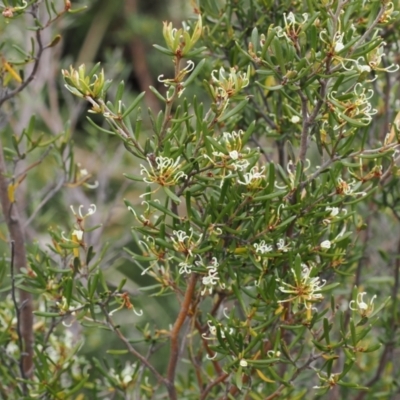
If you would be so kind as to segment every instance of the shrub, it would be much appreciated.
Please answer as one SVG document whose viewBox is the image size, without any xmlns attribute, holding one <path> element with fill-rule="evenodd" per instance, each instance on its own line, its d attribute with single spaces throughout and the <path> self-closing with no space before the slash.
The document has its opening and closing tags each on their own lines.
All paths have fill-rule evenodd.
<svg viewBox="0 0 400 400">
<path fill-rule="evenodd" d="M 123 81 L 114 86 L 98 63 L 91 69 L 84 65 L 61 70 L 66 87 L 78 103 L 88 102 L 88 119 L 100 143 L 121 143 L 134 161 L 121 165 L 139 197 L 124 199 L 131 240 L 123 250 L 115 239 L 109 249 L 97 232 L 105 217 L 95 218 L 96 205 L 71 207 L 72 213 L 64 212 L 60 224 L 46 223 L 49 230 L 45 236 L 25 232 L 26 220 L 31 221 L 43 206 L 29 216 L 20 210 L 19 187 L 27 176 L 26 197 L 47 174 L 37 172 L 41 163 L 51 153 L 62 178 L 46 198 L 54 215 L 66 206 L 54 196 L 64 186 L 83 186 L 95 191 L 91 175 L 74 161 L 72 135 L 67 126 L 62 134 L 36 136 L 34 117 L 20 134 L 3 134 L 0 152 L 0 195 L 10 248 L 1 265 L 4 298 L 1 304 L 2 336 L 1 393 L 8 398 L 134 398 L 207 399 L 211 398 L 294 399 L 312 394 L 317 398 L 327 393 L 332 398 L 391 398 L 397 390 L 398 370 L 392 358 L 397 350 L 399 269 L 398 250 L 398 183 L 399 114 L 396 96 L 398 77 L 395 56 L 398 46 L 398 2 L 334 1 L 330 2 L 204 1 L 196 7 L 191 22 L 179 28 L 168 22 L 163 23 L 164 46 L 155 45 L 175 72 L 158 77 L 166 89 L 149 88 L 163 105 L 163 111 L 143 113 L 139 107 L 145 93 L 132 97 Z M 34 16 L 35 46 L 29 51 L 13 46 L 23 57 L 21 64 L 34 63 L 30 73 L 23 79 L 16 60 L 3 55 L 3 107 L 19 100 L 19 93 L 28 86 L 42 66 L 39 62 L 45 49 L 58 44 L 58 35 L 45 47 L 42 38 L 44 30 L 71 8 L 67 0 L 62 11 L 47 1 L 48 22 L 38 16 L 39 1 L 3 7 L 3 17 L 10 19 L 9 29 L 26 13 Z M 114 260 L 128 256 L 135 275 L 117 281 L 108 279 L 118 271 Z M 109 332 L 99 348 L 109 356 L 84 354 L 83 341 L 98 337 L 98 332 Z M 165 298 L 163 315 L 152 316 L 151 297 Z M 99 181 L 106 172 L 105 165 L 97 172 Z M 107 342 L 114 335 L 123 346 Z"/>
</svg>

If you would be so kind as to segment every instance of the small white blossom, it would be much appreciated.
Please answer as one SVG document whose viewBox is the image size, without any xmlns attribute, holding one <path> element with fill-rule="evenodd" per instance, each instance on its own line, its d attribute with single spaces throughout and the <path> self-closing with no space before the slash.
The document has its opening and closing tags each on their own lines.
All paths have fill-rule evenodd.
<svg viewBox="0 0 400 400">
<path fill-rule="evenodd" d="M 121 372 L 118 375 L 116 372 L 112 367 L 109 372 L 110 372 L 111 377 L 115 379 L 121 386 L 126 387 L 128 386 L 130 382 L 132 382 L 135 369 L 135 365 L 127 363 Z"/>
<path fill-rule="evenodd" d="M 269 252 L 273 250 L 273 248 L 271 245 L 267 245 L 265 242 L 265 240 L 263 240 L 259 243 L 256 243 L 253 245 L 256 250 L 256 253 L 259 253 L 264 254 Z"/>
<path fill-rule="evenodd" d="M 356 301 L 352 300 L 349 304 L 349 308 L 353 311 L 358 311 L 362 317 L 368 316 L 369 315 L 373 312 L 374 308 L 373 302 L 377 296 L 375 295 L 372 297 L 369 303 L 364 302 L 363 298 L 366 293 L 367 292 L 359 292 L 357 296 Z M 356 305 L 353 307 L 354 303 Z"/>
<path fill-rule="evenodd" d="M 317 373 L 317 374 L 319 378 L 323 384 L 320 386 L 314 386 L 313 389 L 328 389 L 326 388 L 332 389 L 337 383 L 339 379 L 340 375 L 338 374 L 331 374 L 328 376 L 321 376 L 321 374 Z"/>
<path fill-rule="evenodd" d="M 330 249 L 332 244 L 331 245 L 331 241 L 327 240 L 326 240 L 322 242 L 321 241 L 320 247 L 323 249 Z"/>
<path fill-rule="evenodd" d="M 202 278 L 202 283 L 204 287 L 201 292 L 201 295 L 204 295 L 207 291 L 208 290 L 210 295 L 211 294 L 212 294 L 214 286 L 218 284 L 218 282 L 220 286 L 223 290 L 225 288 L 225 284 L 222 284 L 219 282 L 220 278 L 218 275 L 218 270 L 219 264 L 216 258 L 217 257 L 213 257 L 210 265 L 206 267 L 207 269 L 207 275 Z"/>
<path fill-rule="evenodd" d="M 185 262 L 183 262 L 179 263 L 180 270 L 179 268 L 179 274 L 185 274 L 183 273 L 190 275 L 192 271 L 191 272 L 192 265 L 189 264 Z"/>
<path fill-rule="evenodd" d="M 135 368 L 135 366 L 136 365 L 127 363 L 124 368 L 121 372 L 121 375 L 123 383 L 127 384 L 132 381 L 133 377 L 133 375 Z"/>
<path fill-rule="evenodd" d="M 279 358 L 281 356 L 281 352 L 278 350 L 279 351 L 270 350 L 267 352 L 267 356 L 271 358 Z"/>
<path fill-rule="evenodd" d="M 217 335 L 217 327 L 214 325 L 213 324 L 211 320 L 209 320 L 208 319 L 207 324 L 209 328 L 209 331 L 212 336 L 213 337 L 207 337 L 206 333 L 203 333 L 202 335 L 203 339 L 210 340 L 214 340 Z M 231 326 L 228 331 L 227 327 L 221 327 L 220 332 L 222 338 L 224 339 L 225 337 L 225 332 L 227 331 L 231 335 L 235 332 Z"/>
<path fill-rule="evenodd" d="M 189 227 L 190 235 L 188 235 L 184 230 L 173 231 L 173 235 L 171 237 L 175 250 L 187 256 L 188 255 L 193 256 L 192 250 L 199 244 L 202 238 L 202 234 L 200 234 L 197 241 L 193 240 L 193 229 Z"/>
<path fill-rule="evenodd" d="M 83 231 L 81 230 L 75 230 L 72 232 L 72 236 L 75 236 L 78 241 L 82 241 L 83 237 Z"/>
<path fill-rule="evenodd" d="M 248 172 L 244 174 L 244 181 L 238 180 L 239 184 L 245 185 L 250 189 L 254 189 L 259 187 L 262 181 L 265 177 L 264 172 L 265 172 L 265 168 L 264 166 L 259 170 L 257 166 L 255 166 Z"/>
<path fill-rule="evenodd" d="M 70 207 L 74 215 L 75 216 L 81 218 L 79 219 L 84 219 L 89 216 L 93 215 L 96 211 L 96 206 L 95 204 L 91 204 L 89 208 L 87 213 L 83 215 L 81 210 L 85 206 L 81 205 L 79 206 L 78 211 L 78 215 L 75 211 L 73 206 L 71 205 Z"/>
<path fill-rule="evenodd" d="M 295 115 L 293 116 L 292 116 L 290 121 L 294 124 L 296 124 L 300 122 L 300 117 L 299 117 Z"/>
<path fill-rule="evenodd" d="M 18 345 L 14 342 L 9 342 L 6 347 L 5 350 L 8 356 L 15 356 L 18 352 L 19 354 L 19 349 Z"/>
<path fill-rule="evenodd" d="M 140 164 L 141 169 L 139 174 L 144 175 L 143 181 L 149 184 L 156 183 L 162 186 L 171 186 L 176 184 L 179 180 L 183 178 L 187 178 L 187 175 L 182 171 L 183 163 L 179 163 L 180 157 L 175 160 L 171 158 L 162 156 L 157 156 L 154 163 L 148 156 L 147 158 L 150 168 L 151 169 L 147 169 L 144 165 Z"/>
<path fill-rule="evenodd" d="M 245 359 L 241 359 L 239 363 L 240 366 L 245 368 L 246 366 L 247 368 L 248 364 L 246 360 Z"/>
<path fill-rule="evenodd" d="M 308 309 L 310 309 L 312 303 L 323 299 L 323 295 L 319 292 L 326 283 L 325 279 L 321 281 L 319 277 L 311 277 L 312 268 L 303 263 L 301 265 L 302 269 L 300 278 L 298 278 L 296 273 L 292 267 L 291 271 L 295 281 L 293 285 L 285 282 L 281 279 L 277 277 L 276 281 L 282 284 L 278 289 L 284 293 L 290 294 L 292 296 L 284 300 L 280 300 L 279 303 L 286 302 L 295 302 L 299 304 L 303 304 Z"/>
<path fill-rule="evenodd" d="M 285 245 L 285 243 L 284 239 L 279 239 L 279 240 L 276 245 L 277 245 L 278 250 L 284 252 L 288 252 L 286 251 L 290 250 L 290 246 L 289 245 Z"/>
<path fill-rule="evenodd" d="M 326 210 L 331 212 L 330 213 L 329 217 L 330 216 L 331 217 L 335 217 L 339 214 L 340 210 L 338 207 L 327 207 Z"/>
<path fill-rule="evenodd" d="M 342 195 L 354 196 L 358 195 L 365 196 L 367 192 L 357 192 L 355 191 L 358 186 L 358 184 L 353 180 L 349 182 L 344 181 L 342 178 L 338 178 L 336 188 L 336 193 Z"/>
</svg>

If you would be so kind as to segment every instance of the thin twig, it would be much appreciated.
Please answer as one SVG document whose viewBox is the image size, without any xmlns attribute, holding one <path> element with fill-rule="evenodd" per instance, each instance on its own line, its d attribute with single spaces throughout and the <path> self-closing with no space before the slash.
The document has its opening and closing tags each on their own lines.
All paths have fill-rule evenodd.
<svg viewBox="0 0 400 400">
<path fill-rule="evenodd" d="M 306 155 L 308 147 L 308 140 L 310 128 L 314 125 L 316 119 L 322 107 L 325 102 L 326 92 L 329 80 L 327 79 L 320 82 L 319 98 L 312 111 L 310 115 L 308 108 L 308 101 L 307 97 L 302 90 L 299 90 L 298 93 L 301 100 L 302 118 L 302 127 L 300 148 L 299 159 L 304 165 L 306 159 Z M 329 74 L 330 63 L 327 60 L 326 73 Z"/>
<path fill-rule="evenodd" d="M 21 331 L 21 322 L 20 307 L 16 295 L 15 279 L 14 268 L 15 244 L 13 240 L 10 241 L 11 253 L 10 269 L 11 279 L 11 294 L 16 314 L 16 329 L 18 340 L 18 345 L 21 355 L 19 361 L 19 365 L 20 373 L 23 380 L 27 378 L 24 370 L 23 361 L 24 345 L 22 336 Z M 23 395 L 27 395 L 27 387 L 25 383 L 22 386 Z"/>
<path fill-rule="evenodd" d="M 119 338 L 125 345 L 129 352 L 141 361 L 142 365 L 146 366 L 153 374 L 159 382 L 163 383 L 167 386 L 168 382 L 160 374 L 148 360 L 133 347 L 129 341 L 120 330 L 114 323 L 107 310 L 105 305 L 100 303 L 100 308 L 101 308 L 106 319 L 109 327 L 114 331 Z"/>
<path fill-rule="evenodd" d="M 226 373 L 213 380 L 215 381 L 210 382 L 202 392 L 201 395 L 200 400 L 206 400 L 208 394 L 214 386 L 216 386 L 221 383 L 225 381 L 230 375 L 231 374 Z"/>
<path fill-rule="evenodd" d="M 42 29 L 37 29 L 35 34 L 36 38 L 36 41 L 38 48 L 36 55 L 34 58 L 34 62 L 32 70 L 30 74 L 26 80 L 19 86 L 5 95 L 0 98 L 0 109 L 4 103 L 10 99 L 14 97 L 27 87 L 34 79 L 37 73 L 39 67 L 40 61 L 44 48 L 43 49 L 42 39 L 41 35 Z M 31 15 L 37 20 L 37 11 L 38 5 L 33 3 Z"/>
<path fill-rule="evenodd" d="M 358 41 L 352 46 L 352 50 L 350 52 L 347 56 L 348 57 L 357 50 L 358 46 L 364 42 L 365 40 L 373 30 L 379 22 L 383 15 L 385 11 L 386 7 L 384 4 L 379 11 L 378 15 L 377 16 L 373 22 L 368 27 L 364 33 Z"/>
<path fill-rule="evenodd" d="M 52 188 L 45 196 L 39 204 L 34 211 L 29 217 L 25 223 L 24 228 L 28 227 L 30 223 L 34 220 L 37 214 L 47 203 L 62 187 L 65 182 L 65 176 L 62 177 L 62 178 L 58 180 L 58 182 L 55 187 Z"/>
</svg>

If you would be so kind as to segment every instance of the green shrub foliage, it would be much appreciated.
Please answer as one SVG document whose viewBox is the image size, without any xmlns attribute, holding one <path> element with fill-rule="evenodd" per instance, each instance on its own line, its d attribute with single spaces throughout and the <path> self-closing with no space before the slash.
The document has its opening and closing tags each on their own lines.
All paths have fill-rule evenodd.
<svg viewBox="0 0 400 400">
<path fill-rule="evenodd" d="M 104 143 L 105 158 L 115 143 L 121 143 L 128 160 L 118 167 L 135 194 L 124 199 L 123 230 L 131 238 L 122 245 L 114 238 L 108 245 L 100 225 L 108 222 L 95 211 L 105 204 L 72 205 L 70 209 L 59 198 L 47 203 L 54 217 L 40 220 L 28 233 L 26 222 L 39 217 L 43 210 L 24 212 L 19 194 L 24 184 L 28 196 L 46 176 L 39 168 L 49 153 L 53 156 L 52 167 L 62 175 L 61 192 L 79 188 L 96 193 L 95 177 L 74 160 L 73 130 L 66 124 L 61 132 L 39 134 L 33 115 L 21 133 L 2 132 L 0 184 L 3 214 L 1 230 L 5 244 L 1 268 L 2 300 L 0 304 L 1 335 L 0 394 L 8 399 L 103 399 L 291 399 L 312 398 L 390 399 L 397 393 L 400 376 L 393 356 L 398 352 L 399 228 L 399 127 L 398 1 L 335 0 L 331 1 L 203 0 L 193 6 L 193 16 L 179 28 L 169 21 L 160 26 L 165 43 L 155 44 L 166 70 L 149 89 L 160 102 L 162 110 L 141 110 L 145 93 L 133 95 L 127 86 L 107 80 L 109 64 L 63 68 L 56 78 L 65 82 L 65 103 L 87 106 L 88 147 Z M 2 6 L 5 32 L 12 32 L 2 48 L 2 90 L 0 103 L 8 116 L 43 67 L 42 55 L 60 41 L 53 23 L 76 10 L 69 2 L 11 1 Z M 15 32 L 17 26 L 33 33 L 31 49 Z M 84 350 L 91 340 L 101 341 L 94 354 Z M 51 28 L 56 33 L 47 45 L 42 36 Z M 123 259 L 128 268 L 120 271 L 114 260 Z M 161 312 L 154 312 L 153 298 L 160 299 Z"/>
</svg>

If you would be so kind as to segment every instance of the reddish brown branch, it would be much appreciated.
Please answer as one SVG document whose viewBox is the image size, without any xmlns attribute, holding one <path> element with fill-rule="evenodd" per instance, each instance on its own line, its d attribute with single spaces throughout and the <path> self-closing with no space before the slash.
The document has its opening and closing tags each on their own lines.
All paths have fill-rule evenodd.
<svg viewBox="0 0 400 400">
<path fill-rule="evenodd" d="M 177 400 L 177 395 L 174 383 L 175 379 L 176 369 L 179 356 L 179 334 L 183 324 L 188 316 L 198 276 L 196 273 L 192 273 L 189 281 L 183 301 L 177 318 L 171 332 L 170 347 L 170 356 L 167 373 L 168 387 L 169 396 L 171 400 Z"/>
<path fill-rule="evenodd" d="M 210 383 L 204 390 L 201 395 L 200 400 L 206 400 L 207 398 L 208 393 L 210 392 L 213 387 L 225 381 L 230 375 L 231 374 L 225 373 L 224 374 L 220 376 Z"/>
</svg>

